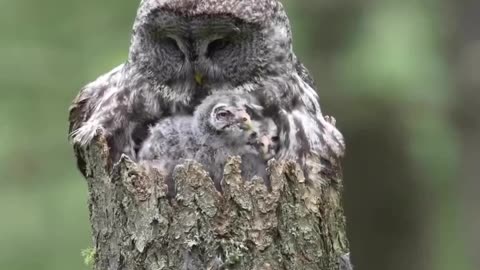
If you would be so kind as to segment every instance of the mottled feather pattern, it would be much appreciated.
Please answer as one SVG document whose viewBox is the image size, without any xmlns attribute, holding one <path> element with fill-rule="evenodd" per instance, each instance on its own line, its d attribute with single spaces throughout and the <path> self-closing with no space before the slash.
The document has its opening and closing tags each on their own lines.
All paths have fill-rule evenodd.
<svg viewBox="0 0 480 270">
<path fill-rule="evenodd" d="M 303 164 L 310 153 L 328 158 L 331 153 L 335 159 L 342 156 L 345 148 L 343 137 L 334 125 L 323 118 L 314 83 L 308 71 L 295 55 L 292 48 L 291 28 L 282 4 L 276 0 L 142 0 L 134 25 L 129 55 L 125 63 L 99 78 L 82 89 L 70 108 L 69 131 L 74 147 L 81 147 L 89 144 L 100 131 L 108 139 L 113 162 L 118 160 L 123 153 L 135 160 L 151 126 L 167 118 L 182 115 L 192 116 L 195 107 L 205 99 L 226 90 L 252 94 L 264 109 L 265 116 L 273 119 L 279 130 L 280 145 L 277 159 L 293 159 Z M 202 79 L 200 84 L 196 79 L 200 75 Z M 78 155 L 80 164 L 82 157 Z"/>
<path fill-rule="evenodd" d="M 97 105 L 98 107 L 98 102 L 106 92 L 110 89 L 111 85 L 116 83 L 123 65 L 119 66 L 108 73 L 100 77 L 95 81 L 85 86 L 75 98 L 72 103 L 69 109 L 69 136 L 72 137 L 72 132 L 76 131 L 85 122 L 90 118 Z"/>
<path fill-rule="evenodd" d="M 273 20 L 275 16 L 282 15 L 278 11 L 282 9 L 281 3 L 275 0 L 191 0 L 142 0 L 141 6 L 139 10 L 138 15 L 142 16 L 154 10 L 171 10 L 180 13 L 185 16 L 196 16 L 208 14 L 215 15 L 230 14 L 248 22 L 263 23 L 268 20 Z"/>
</svg>

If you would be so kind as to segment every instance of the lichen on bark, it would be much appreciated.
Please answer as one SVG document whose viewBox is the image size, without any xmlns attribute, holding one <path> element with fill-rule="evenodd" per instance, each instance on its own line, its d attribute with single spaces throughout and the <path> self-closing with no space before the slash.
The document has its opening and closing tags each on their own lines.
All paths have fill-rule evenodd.
<svg viewBox="0 0 480 270">
<path fill-rule="evenodd" d="M 306 269 L 335 270 L 339 269 L 342 255 L 348 252 L 348 243 L 345 232 L 345 220 L 341 203 L 341 169 L 334 163 L 322 164 L 322 181 L 315 183 L 306 181 L 302 169 L 294 162 L 269 161 L 268 172 L 272 186 L 268 189 L 260 178 L 246 181 L 240 176 L 240 158 L 232 157 L 225 167 L 222 194 L 215 189 L 213 182 L 198 163 L 190 161 L 175 167 L 176 198 L 168 198 L 163 177 L 154 170 L 147 169 L 124 156 L 115 166 L 110 163 L 107 143 L 101 136 L 90 146 L 77 151 L 86 159 L 90 217 L 95 253 L 94 269 L 146 269 L 150 270 L 173 269 Z"/>
</svg>

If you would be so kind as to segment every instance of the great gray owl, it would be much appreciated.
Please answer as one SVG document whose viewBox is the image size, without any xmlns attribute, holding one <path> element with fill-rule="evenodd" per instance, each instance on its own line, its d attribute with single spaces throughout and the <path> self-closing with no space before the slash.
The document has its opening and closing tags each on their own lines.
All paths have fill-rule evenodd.
<svg viewBox="0 0 480 270">
<path fill-rule="evenodd" d="M 303 163 L 307 154 L 333 153 L 335 157 L 343 155 L 344 147 L 343 138 L 337 129 L 323 118 L 320 108 L 319 99 L 308 71 L 297 59 L 292 49 L 292 39 L 290 25 L 282 4 L 276 0 L 142 0 L 135 20 L 128 61 L 84 87 L 74 101 L 70 110 L 70 134 L 75 148 L 88 144 L 99 132 L 106 136 L 110 146 L 112 158 L 115 162 L 123 152 L 135 159 L 139 145 L 146 137 L 149 125 L 170 115 L 191 114 L 204 97 L 215 93 L 215 89 L 237 88 L 255 95 L 265 109 L 266 115 L 274 119 L 280 130 L 278 159 L 296 159 Z M 77 155 L 79 169 L 84 173 L 84 159 Z"/>
<path fill-rule="evenodd" d="M 193 116 L 184 116 L 170 117 L 162 120 L 150 129 L 150 133 L 139 152 L 139 160 L 145 167 L 152 166 L 159 170 L 162 174 L 167 175 L 167 184 L 171 190 L 173 183 L 170 177 L 175 165 L 186 159 L 192 159 L 198 161 L 209 172 L 218 190 L 223 176 L 223 170 L 229 156 L 237 155 L 241 156 L 249 154 L 253 157 L 261 155 L 257 146 L 257 132 L 252 122 L 252 117 L 259 117 L 261 112 L 253 97 L 245 93 L 230 92 L 219 92 L 206 98 L 202 102 L 195 110 Z M 246 172 L 250 171 L 241 169 Z"/>
</svg>

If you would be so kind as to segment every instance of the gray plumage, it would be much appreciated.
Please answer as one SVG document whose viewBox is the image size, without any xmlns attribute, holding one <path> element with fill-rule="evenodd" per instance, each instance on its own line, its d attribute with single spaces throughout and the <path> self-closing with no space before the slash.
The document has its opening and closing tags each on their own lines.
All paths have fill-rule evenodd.
<svg viewBox="0 0 480 270">
<path fill-rule="evenodd" d="M 167 181 L 172 181 L 171 174 L 175 166 L 186 159 L 192 159 L 200 162 L 210 174 L 217 188 L 220 189 L 220 183 L 223 176 L 223 170 L 228 157 L 236 155 L 241 156 L 247 154 L 259 155 L 255 146 L 256 135 L 252 130 L 251 116 L 256 116 L 261 114 L 260 108 L 253 97 L 247 94 L 242 94 L 231 91 L 217 93 L 206 98 L 195 110 L 193 116 L 180 116 L 167 118 L 162 120 L 150 129 L 150 134 L 144 143 L 139 153 L 139 159 L 146 166 L 151 165 L 168 177 Z M 168 183 L 171 190 L 173 182 Z"/>
<path fill-rule="evenodd" d="M 246 180 L 250 180 L 255 176 L 262 178 L 269 189 L 271 187 L 268 175 L 267 174 L 268 161 L 276 156 L 279 146 L 279 131 L 277 126 L 271 118 L 266 117 L 253 121 L 253 131 L 256 135 L 255 144 L 255 149 L 258 151 L 254 153 L 248 153 L 242 156 L 242 175 Z"/>
<path fill-rule="evenodd" d="M 279 159 L 296 159 L 303 163 L 306 155 L 333 152 L 337 157 L 343 154 L 344 144 L 338 140 L 342 137 L 336 128 L 323 119 L 313 81 L 308 72 L 293 53 L 291 32 L 289 22 L 281 3 L 275 0 L 142 0 L 134 25 L 132 40 L 128 60 L 122 65 L 83 88 L 70 108 L 70 134 L 75 147 L 86 145 L 100 132 L 106 136 L 110 145 L 112 159 L 117 160 L 123 152 L 135 159 L 138 147 L 147 135 L 148 126 L 166 117 L 182 114 L 191 114 L 193 110 L 205 97 L 213 94 L 219 89 L 237 89 L 254 94 L 265 108 L 265 112 L 279 124 L 280 134 Z M 78 165 L 83 172 L 83 158 L 78 155 Z"/>
<path fill-rule="evenodd" d="M 193 159 L 198 149 L 198 145 L 195 139 L 195 135 L 192 130 L 193 120 L 193 116 L 176 116 L 174 117 L 168 117 L 160 121 L 149 129 L 149 135 L 143 144 L 138 154 L 138 161 L 147 168 L 154 168 L 162 174 L 166 178 L 166 182 L 169 188 L 171 194 L 174 188 L 172 174 L 176 165 L 187 159 Z"/>
<path fill-rule="evenodd" d="M 263 159 L 267 161 L 275 157 L 277 153 L 279 146 L 279 131 L 277 126 L 273 120 L 273 119 L 266 117 L 259 120 L 253 122 L 254 129 L 258 135 L 258 139 L 257 146 L 261 155 Z"/>
</svg>

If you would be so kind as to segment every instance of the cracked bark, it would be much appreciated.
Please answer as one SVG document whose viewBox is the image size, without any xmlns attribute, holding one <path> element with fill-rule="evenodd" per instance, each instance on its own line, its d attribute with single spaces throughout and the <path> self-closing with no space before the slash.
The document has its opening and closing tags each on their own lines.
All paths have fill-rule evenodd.
<svg viewBox="0 0 480 270">
<path fill-rule="evenodd" d="M 269 172 L 272 188 L 269 192 L 261 180 L 244 181 L 240 175 L 240 158 L 232 158 L 225 167 L 223 193 L 219 193 L 206 173 L 199 164 L 192 161 L 176 167 L 174 175 L 177 186 L 176 200 L 168 200 L 162 177 L 151 170 L 147 170 L 125 157 L 113 167 L 108 161 L 108 148 L 104 139 L 100 138 L 84 149 L 77 149 L 86 161 L 90 216 L 95 252 L 94 269 L 148 269 L 316 269 L 327 270 L 346 269 L 344 254 L 348 252 L 348 242 L 346 237 L 345 220 L 341 203 L 342 184 L 340 167 L 332 165 L 327 168 L 323 165 L 322 184 L 306 182 L 300 167 L 292 162 L 269 162 Z"/>
</svg>

